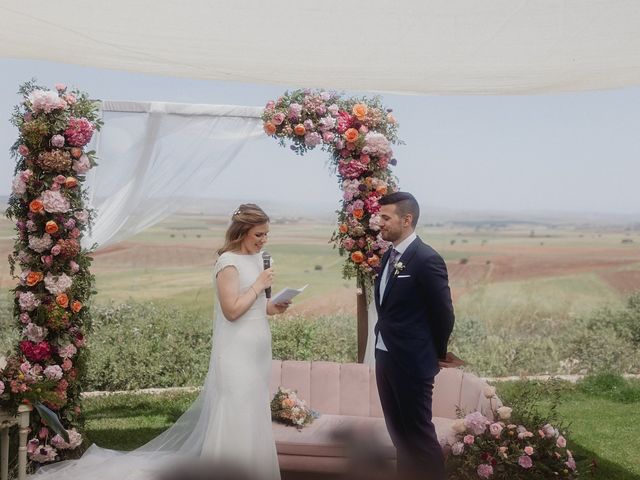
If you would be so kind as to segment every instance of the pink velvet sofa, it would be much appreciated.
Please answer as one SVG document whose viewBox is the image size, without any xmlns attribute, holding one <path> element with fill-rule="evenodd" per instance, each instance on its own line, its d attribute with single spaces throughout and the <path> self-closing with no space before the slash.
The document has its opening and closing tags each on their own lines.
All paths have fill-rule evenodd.
<svg viewBox="0 0 640 480">
<path fill-rule="evenodd" d="M 296 390 L 300 398 L 304 399 L 310 407 L 322 414 L 313 423 L 299 431 L 294 427 L 273 423 L 274 432 L 281 470 L 296 471 L 337 473 L 346 471 L 350 460 L 350 451 L 340 439 L 345 433 L 357 434 L 370 445 L 376 445 L 380 456 L 389 464 L 395 463 L 396 452 L 386 429 L 377 391 L 374 369 L 364 364 L 344 364 L 331 362 L 287 361 L 274 360 L 272 364 L 271 391 L 273 395 L 279 386 Z M 456 406 L 467 413 L 478 411 L 492 419 L 491 403 L 484 395 L 485 383 L 477 377 L 458 369 L 443 369 L 436 378 L 434 389 L 433 418 L 439 440 L 443 446 L 453 439 L 452 425 L 456 418 Z"/>
</svg>

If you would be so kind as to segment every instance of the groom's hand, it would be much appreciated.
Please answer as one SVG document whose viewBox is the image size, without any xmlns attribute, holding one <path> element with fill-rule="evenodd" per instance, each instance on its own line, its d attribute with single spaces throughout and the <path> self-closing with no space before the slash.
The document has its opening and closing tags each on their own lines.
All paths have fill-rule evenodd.
<svg viewBox="0 0 640 480">
<path fill-rule="evenodd" d="M 461 366 L 466 365 L 466 362 L 458 357 L 452 352 L 447 352 L 445 359 L 439 359 L 439 366 L 442 370 L 442 368 L 456 368 Z"/>
</svg>

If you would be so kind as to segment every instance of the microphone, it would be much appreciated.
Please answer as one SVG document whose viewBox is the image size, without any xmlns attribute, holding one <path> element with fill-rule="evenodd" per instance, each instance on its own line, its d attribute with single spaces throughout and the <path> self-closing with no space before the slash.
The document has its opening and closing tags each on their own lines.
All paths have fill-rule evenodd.
<svg viewBox="0 0 640 480">
<path fill-rule="evenodd" d="M 263 261 L 263 267 L 265 271 L 271 267 L 271 256 L 267 251 L 263 251 L 262 255 Z M 267 299 L 271 298 L 271 287 L 269 287 L 265 289 L 265 294 Z"/>
</svg>

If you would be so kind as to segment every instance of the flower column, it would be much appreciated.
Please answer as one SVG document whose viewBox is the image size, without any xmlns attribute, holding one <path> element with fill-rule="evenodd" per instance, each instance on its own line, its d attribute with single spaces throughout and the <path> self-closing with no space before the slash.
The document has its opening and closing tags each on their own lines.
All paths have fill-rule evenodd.
<svg viewBox="0 0 640 480">
<path fill-rule="evenodd" d="M 15 294 L 14 314 L 22 335 L 15 352 L 7 361 L 7 366 L 0 374 L 0 401 L 3 407 L 15 410 L 22 403 L 41 403 L 57 413 L 69 435 L 68 442 L 52 432 L 34 411 L 28 451 L 31 461 L 43 463 L 66 457 L 65 451 L 78 447 L 83 441 L 75 427 L 79 426 L 81 410 L 80 404 L 81 380 L 85 366 L 85 330 L 90 320 L 86 305 L 93 290 L 93 277 L 89 271 L 91 259 L 79 245 L 84 231 L 90 227 L 92 212 L 84 207 L 85 192 L 81 187 L 87 172 L 95 163 L 94 152 L 84 152 L 95 130 L 100 128 L 97 103 L 78 91 L 69 92 L 64 85 L 58 84 L 54 90 L 47 90 L 30 82 L 19 88 L 24 100 L 15 109 L 11 122 L 19 129 L 20 137 L 11 150 L 18 163 L 6 216 L 15 221 L 17 233 L 13 252 L 9 259 L 12 275 L 17 265 L 20 269 Z"/>
</svg>

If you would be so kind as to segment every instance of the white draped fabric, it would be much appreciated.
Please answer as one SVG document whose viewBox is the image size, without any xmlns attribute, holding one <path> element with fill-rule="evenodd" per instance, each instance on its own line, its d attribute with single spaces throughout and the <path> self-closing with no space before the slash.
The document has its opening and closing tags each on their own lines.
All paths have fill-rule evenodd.
<svg viewBox="0 0 640 480">
<path fill-rule="evenodd" d="M 190 0 L 186 2 L 159 0 L 154 2 L 119 0 L 87 4 L 72 0 L 3 0 L 0 4 L 0 57 L 38 59 L 96 67 L 183 77 L 294 86 L 426 94 L 527 94 L 625 87 L 640 84 L 640 3 L 636 0 L 391 0 L 299 2 L 292 0 Z"/>
<path fill-rule="evenodd" d="M 138 233 L 184 207 L 185 191 L 191 196 L 211 193 L 217 176 L 235 159 L 247 143 L 263 136 L 260 107 L 176 104 L 157 102 L 127 102 L 105 101 L 101 104 L 104 126 L 94 140 L 100 166 L 90 171 L 87 181 L 91 206 L 99 212 L 90 236 L 83 238 L 83 245 L 87 247 L 97 243 L 100 248 Z"/>
</svg>

